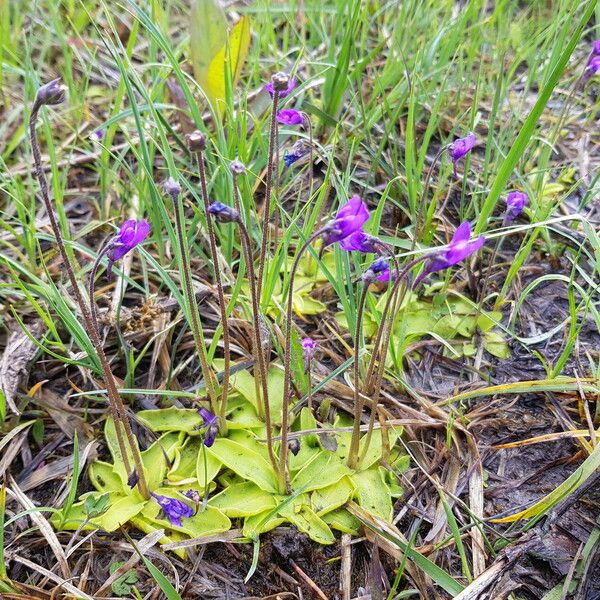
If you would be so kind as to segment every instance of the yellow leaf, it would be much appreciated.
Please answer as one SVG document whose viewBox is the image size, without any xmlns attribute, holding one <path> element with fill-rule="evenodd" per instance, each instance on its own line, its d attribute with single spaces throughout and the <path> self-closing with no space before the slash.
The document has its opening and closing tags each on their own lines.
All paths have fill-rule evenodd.
<svg viewBox="0 0 600 600">
<path fill-rule="evenodd" d="M 220 103 L 225 100 L 225 90 L 226 80 L 229 75 L 234 86 L 236 84 L 247 55 L 250 42 L 250 19 L 244 15 L 234 26 L 226 43 L 215 56 L 209 65 L 205 91 L 220 113 L 223 108 Z"/>
</svg>

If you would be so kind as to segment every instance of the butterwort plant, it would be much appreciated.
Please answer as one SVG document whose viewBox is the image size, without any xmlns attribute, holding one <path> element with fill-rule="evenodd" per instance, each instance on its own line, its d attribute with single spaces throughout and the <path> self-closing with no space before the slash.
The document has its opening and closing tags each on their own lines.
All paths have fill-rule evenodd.
<svg viewBox="0 0 600 600">
<path fill-rule="evenodd" d="M 118 390 L 116 381 L 105 353 L 98 328 L 93 293 L 89 300 L 89 306 L 84 298 L 79 286 L 50 197 L 48 184 L 43 168 L 36 126 L 40 110 L 45 106 L 55 106 L 64 102 L 66 90 L 59 78 L 39 87 L 34 101 L 29 122 L 29 131 L 34 161 L 34 171 L 39 184 L 42 198 L 59 251 L 62 263 L 81 314 L 84 326 L 100 362 L 106 386 L 110 411 L 114 422 L 117 441 L 123 465 L 131 481 L 135 482 L 140 492 L 145 498 L 149 498 L 149 493 L 142 464 L 141 456 L 133 433 L 127 411 Z M 135 234 L 131 237 L 129 228 L 124 232 L 125 242 L 118 236 L 113 242 L 113 250 L 119 243 L 123 249 L 134 240 Z M 129 455 L 133 457 L 134 464 L 130 464 Z"/>
</svg>

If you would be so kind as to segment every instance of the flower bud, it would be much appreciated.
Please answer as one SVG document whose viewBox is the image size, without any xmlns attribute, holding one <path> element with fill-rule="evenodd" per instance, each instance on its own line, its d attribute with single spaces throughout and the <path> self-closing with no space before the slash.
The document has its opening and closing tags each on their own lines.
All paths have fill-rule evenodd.
<svg viewBox="0 0 600 600">
<path fill-rule="evenodd" d="M 177 198 L 181 192 L 181 186 L 178 181 L 170 177 L 164 182 L 164 186 L 165 193 L 172 197 L 173 199 L 177 199 Z"/>
<path fill-rule="evenodd" d="M 67 87 L 61 83 L 61 79 L 57 78 L 42 86 L 38 90 L 36 96 L 36 101 L 41 105 L 56 105 L 64 102 Z"/>
<path fill-rule="evenodd" d="M 291 453 L 295 456 L 299 453 L 300 449 L 300 443 L 298 439 L 297 438 L 293 438 L 288 441 L 288 448 Z"/>
<path fill-rule="evenodd" d="M 278 92 L 286 91 L 288 87 L 290 80 L 289 75 L 283 72 L 277 72 L 272 76 L 271 81 L 273 85 L 273 89 Z"/>
<path fill-rule="evenodd" d="M 231 162 L 230 167 L 231 172 L 235 175 L 241 175 L 245 173 L 246 169 L 243 163 L 237 159 L 236 159 Z"/>
<path fill-rule="evenodd" d="M 207 141 L 206 135 L 204 135 L 200 130 L 196 130 L 187 136 L 189 149 L 194 152 L 204 151 L 206 149 Z"/>
</svg>

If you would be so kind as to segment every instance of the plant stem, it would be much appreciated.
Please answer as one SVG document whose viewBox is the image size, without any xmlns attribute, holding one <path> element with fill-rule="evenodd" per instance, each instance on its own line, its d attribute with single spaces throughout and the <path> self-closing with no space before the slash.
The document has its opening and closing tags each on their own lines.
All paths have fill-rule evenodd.
<svg viewBox="0 0 600 600">
<path fill-rule="evenodd" d="M 280 458 L 280 486 L 289 488 L 287 464 L 288 448 L 288 431 L 289 405 L 291 393 L 291 341 L 293 322 L 293 297 L 294 281 L 301 257 L 313 241 L 330 229 L 327 225 L 311 235 L 297 253 L 291 268 L 290 275 L 287 303 L 285 340 L 284 359 L 284 376 L 283 399 Z"/>
<path fill-rule="evenodd" d="M 437 163 L 441 157 L 444 151 L 448 149 L 452 144 L 446 144 L 439 149 L 434 158 L 429 168 L 426 176 L 420 203 L 419 204 L 419 208 L 417 212 L 415 226 L 415 233 L 411 245 L 410 251 L 415 249 L 417 241 L 420 236 L 420 230 L 422 225 L 423 209 L 425 205 L 431 177 L 434 169 Z"/>
<path fill-rule="evenodd" d="M 274 152 L 277 142 L 277 110 L 280 93 L 276 88 L 273 93 L 268 155 L 265 195 L 262 228 L 262 235 L 259 259 L 258 286 L 257 291 L 260 303 L 262 291 L 267 248 L 268 242 L 268 230 L 271 208 L 271 199 L 273 183 L 273 172 L 274 168 L 273 161 Z"/>
<path fill-rule="evenodd" d="M 251 296 L 257 294 L 256 285 L 257 284 L 254 272 L 253 256 L 251 252 L 249 235 L 246 228 L 246 235 L 240 234 L 243 258 L 246 265 Z M 259 418 L 265 420 L 265 413 L 263 401 L 261 399 L 261 384 L 260 363 L 258 359 L 258 353 L 262 351 L 262 344 L 257 347 L 254 337 L 252 342 L 254 357 L 254 374 L 255 392 L 257 400 L 257 409 Z M 242 211 L 239 188 L 237 180 L 237 174 L 232 172 L 233 177 L 234 205 L 241 219 Z M 253 306 L 253 326 L 256 330 L 256 321 L 254 317 L 254 304 Z"/>
<path fill-rule="evenodd" d="M 122 433 L 119 427 L 123 427 L 134 460 L 136 473 L 139 479 L 141 493 L 148 499 L 149 492 L 143 468 L 141 456 L 134 437 L 125 407 L 116 388 L 116 383 L 103 349 L 100 344 L 100 357 L 105 373 L 111 373 L 105 378 L 112 382 L 118 401 L 117 403 L 109 403 L 111 408 L 119 450 L 122 456 L 127 474 L 131 474 L 131 468 L 126 451 Z M 96 337 L 100 340 L 100 330 L 97 315 L 97 308 L 95 298 L 95 281 L 99 267 L 103 258 L 113 247 L 114 241 L 110 240 L 99 252 L 93 264 L 89 277 L 88 291 L 90 302 L 90 312 L 91 322 Z M 141 491 L 146 489 L 146 493 Z"/>
<path fill-rule="evenodd" d="M 207 188 L 206 179 L 206 172 L 203 153 L 202 149 L 196 152 L 198 167 L 205 210 L 205 215 L 210 246 L 211 258 L 213 262 L 220 312 L 223 334 L 224 368 L 223 372 L 221 405 L 219 415 L 219 426 L 223 435 L 226 434 L 226 415 L 227 403 L 230 375 L 230 339 L 228 325 L 227 311 L 220 269 L 215 236 L 212 220 L 208 211 L 210 204 Z"/>
<path fill-rule="evenodd" d="M 63 237 L 50 199 L 48 185 L 42 165 L 41 154 L 37 137 L 36 126 L 37 119 L 42 103 L 37 95 L 33 106 L 29 122 L 30 136 L 35 168 L 35 174 L 40 186 L 41 194 L 56 241 L 63 264 L 77 303 L 81 312 L 85 327 L 99 358 L 104 375 L 109 399 L 109 403 L 115 422 L 115 429 L 120 450 L 125 467 L 130 475 L 131 468 L 129 464 L 122 433 L 119 429 L 118 420 L 123 425 L 138 472 L 138 485 L 140 492 L 144 498 L 149 498 L 149 494 L 138 449 L 134 442 L 134 437 L 126 410 L 117 388 L 115 379 L 103 349 L 98 331 L 78 285 L 73 268 L 66 250 Z"/>
<path fill-rule="evenodd" d="M 219 414 L 216 397 L 214 374 L 208 363 L 204 338 L 200 322 L 199 311 L 195 293 L 193 288 L 188 251 L 185 241 L 185 236 L 182 213 L 183 208 L 179 193 L 171 193 L 170 195 L 173 201 L 175 211 L 176 225 L 176 230 L 181 260 L 181 267 L 180 276 L 183 283 L 184 293 L 189 308 L 192 332 L 204 379 L 211 405 L 211 409 L 214 414 Z"/>
<path fill-rule="evenodd" d="M 391 330 L 395 316 L 395 309 L 392 313 L 392 323 L 385 327 L 388 320 L 388 314 L 392 305 L 396 306 L 395 298 L 398 293 L 400 284 L 414 266 L 430 256 L 426 255 L 413 260 L 406 264 L 402 271 L 397 271 L 390 293 L 385 304 L 381 319 L 381 325 L 378 329 L 365 379 L 365 389 L 368 394 L 372 389 L 372 380 L 378 353 L 383 353 L 380 362 L 385 363 L 385 358 L 387 354 L 387 345 L 382 343 L 383 338 L 388 336 L 383 336 L 389 326 L 391 334 Z"/>
<path fill-rule="evenodd" d="M 258 363 L 259 377 L 261 385 L 268 454 L 275 473 L 279 475 L 279 465 L 276 458 L 273 446 L 273 440 L 272 423 L 268 392 L 268 378 L 265 354 L 262 347 L 260 330 L 261 326 L 260 319 L 260 309 L 259 298 L 257 290 L 254 266 L 250 255 L 247 265 L 249 275 L 253 318 L 254 346 L 256 350 L 256 356 Z M 238 224 L 241 235 L 243 248 L 245 248 L 244 253 L 249 255 L 250 243 L 249 233 L 240 218 Z"/>
<path fill-rule="evenodd" d="M 355 469 L 357 465 L 360 436 L 360 424 L 364 402 L 360 393 L 360 367 L 359 354 L 361 342 L 362 325 L 362 321 L 369 283 L 365 282 L 362 287 L 356 317 L 356 323 L 354 345 L 354 361 L 353 365 L 354 377 L 354 389 L 353 393 L 354 415 L 354 420 L 350 447 L 348 454 L 347 464 L 349 468 Z"/>
</svg>

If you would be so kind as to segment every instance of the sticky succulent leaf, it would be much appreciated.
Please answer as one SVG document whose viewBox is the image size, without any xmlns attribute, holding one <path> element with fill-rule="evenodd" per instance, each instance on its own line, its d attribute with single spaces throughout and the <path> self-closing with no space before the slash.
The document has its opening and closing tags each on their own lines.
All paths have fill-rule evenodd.
<svg viewBox="0 0 600 600">
<path fill-rule="evenodd" d="M 389 488 L 383 479 L 377 466 L 373 468 L 355 473 L 351 477 L 352 481 L 356 488 L 355 497 L 358 504 L 366 511 L 387 521 L 391 521 L 392 517 L 392 510 L 391 493 Z"/>
<path fill-rule="evenodd" d="M 144 451 L 142 453 L 142 461 L 144 468 L 146 479 L 150 492 L 161 486 L 167 474 L 167 470 L 179 451 L 179 435 L 175 431 L 162 436 Z"/>
<path fill-rule="evenodd" d="M 501 334 L 493 331 L 485 333 L 484 340 L 484 347 L 487 352 L 499 358 L 506 359 L 510 357 L 510 348 L 508 344 Z"/>
<path fill-rule="evenodd" d="M 309 506 L 304 504 L 299 507 L 295 505 L 291 504 L 284 507 L 280 512 L 287 520 L 297 527 L 298 530 L 308 535 L 314 541 L 321 544 L 330 544 L 334 542 L 335 538 L 329 527 Z"/>
<path fill-rule="evenodd" d="M 121 478 L 115 471 L 112 464 L 101 461 L 97 461 L 90 464 L 88 475 L 93 486 L 100 492 L 115 492 L 125 494 L 125 490 Z"/>
<path fill-rule="evenodd" d="M 337 509 L 323 516 L 323 521 L 328 524 L 330 528 L 337 530 L 341 532 L 356 536 L 359 534 L 360 527 L 361 525 L 359 521 L 345 509 Z"/>
<path fill-rule="evenodd" d="M 396 474 L 382 466 L 380 466 L 379 469 L 381 476 L 383 480 L 387 485 L 393 498 L 398 498 L 404 493 L 404 489 L 401 485 Z"/>
<path fill-rule="evenodd" d="M 277 482 L 275 474 L 270 463 L 265 460 L 261 455 L 250 449 L 240 444 L 229 439 L 218 438 L 212 447 L 206 450 L 230 469 L 245 479 L 253 482 L 265 491 L 273 492 L 277 492 Z"/>
<path fill-rule="evenodd" d="M 198 446 L 194 445 L 191 449 L 193 456 L 193 451 L 197 450 L 195 456 L 196 460 L 194 472 L 197 478 L 198 484 L 202 489 L 205 486 L 207 482 L 211 482 L 218 474 L 222 467 L 222 462 L 204 446 L 200 444 Z M 186 472 L 182 469 L 181 471 L 182 475 Z"/>
<path fill-rule="evenodd" d="M 283 391 L 283 371 L 275 366 L 271 366 L 268 371 L 268 379 L 267 383 L 268 387 L 272 418 L 273 423 L 277 425 L 281 423 L 281 418 Z M 232 387 L 256 409 L 258 401 L 256 395 L 256 389 L 254 377 L 248 371 L 244 370 L 236 373 L 231 377 L 230 382 Z M 215 365 L 222 365 L 222 361 L 214 360 Z"/>
<path fill-rule="evenodd" d="M 203 421 L 201 417 L 195 409 L 184 409 L 172 406 L 166 409 L 150 410 L 140 411 L 137 415 L 138 419 L 151 430 L 157 432 L 164 432 L 181 431 L 189 433 L 194 432 L 203 426 Z"/>
<path fill-rule="evenodd" d="M 273 513 L 272 509 L 246 518 L 245 517 L 242 532 L 246 538 L 254 539 L 260 535 L 267 532 L 284 523 L 286 519 Z"/>
<path fill-rule="evenodd" d="M 351 498 L 355 491 L 355 487 L 350 478 L 346 476 L 337 482 L 324 488 L 316 490 L 311 493 L 311 506 L 315 513 L 320 517 L 342 506 Z"/>
<path fill-rule="evenodd" d="M 303 431 L 313 430 L 317 429 L 317 422 L 311 411 L 308 407 L 304 407 L 301 411 L 300 416 L 300 430 Z M 302 436 L 303 441 L 305 441 L 307 445 L 314 447 L 318 447 L 318 438 L 316 434 L 310 434 Z"/>
<path fill-rule="evenodd" d="M 381 429 L 376 429 L 373 432 L 367 453 L 361 463 L 361 469 L 364 470 L 369 468 L 381 459 L 383 454 L 383 441 Z M 390 428 L 388 431 L 388 437 L 390 448 L 393 448 L 402 430 L 401 428 Z M 366 435 L 363 435 L 360 441 L 359 450 L 360 456 L 364 451 L 366 440 Z"/>
<path fill-rule="evenodd" d="M 183 517 L 181 527 L 174 525 L 166 519 L 162 518 L 150 518 L 146 517 L 146 519 L 155 524 L 157 529 L 162 528 L 183 534 L 188 537 L 193 538 L 220 533 L 229 530 L 231 526 L 231 522 L 228 517 L 215 507 L 207 506 L 205 511 L 200 510 L 194 515 L 190 517 Z"/>
<path fill-rule="evenodd" d="M 225 490 L 216 495 L 209 501 L 209 505 L 219 509 L 229 517 L 246 517 L 266 512 L 275 508 L 276 502 L 273 494 L 266 492 L 251 482 L 244 482 L 227 487 Z"/>
<path fill-rule="evenodd" d="M 305 491 L 309 491 L 326 487 L 335 483 L 352 472 L 339 458 L 336 454 L 324 450 L 320 452 L 298 472 L 292 481 L 292 487 L 295 489 L 302 489 Z"/>
<path fill-rule="evenodd" d="M 228 416 L 228 429 L 250 429 L 259 428 L 264 426 L 264 422 L 261 421 L 254 406 L 250 402 L 245 399 L 240 398 L 240 401 L 233 408 Z"/>
</svg>

